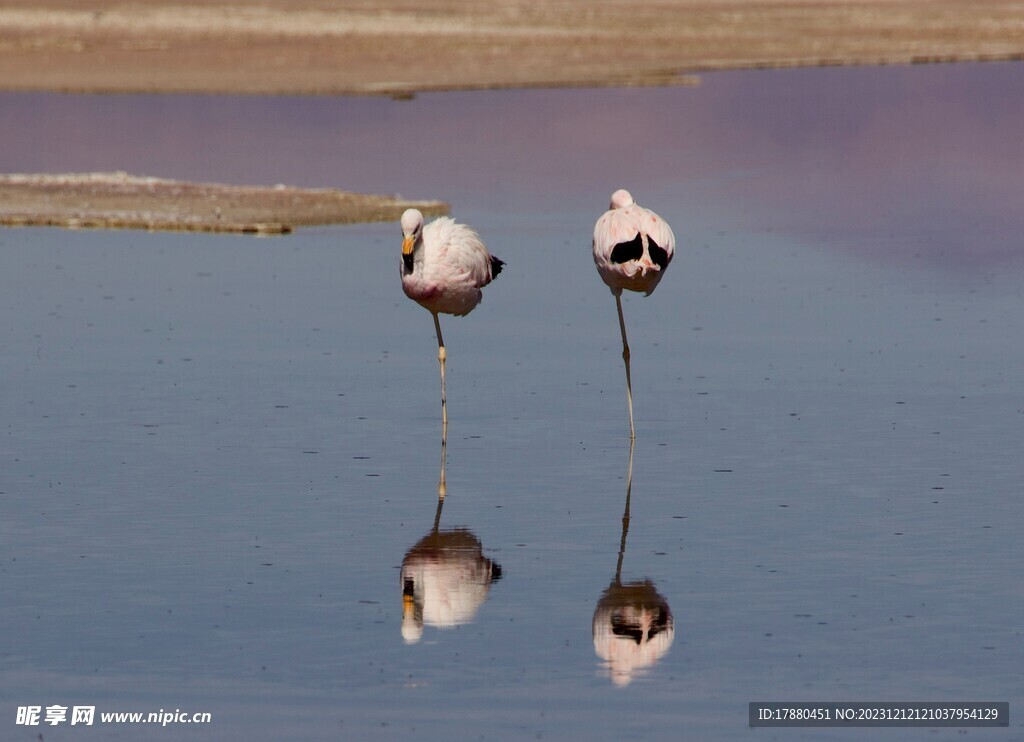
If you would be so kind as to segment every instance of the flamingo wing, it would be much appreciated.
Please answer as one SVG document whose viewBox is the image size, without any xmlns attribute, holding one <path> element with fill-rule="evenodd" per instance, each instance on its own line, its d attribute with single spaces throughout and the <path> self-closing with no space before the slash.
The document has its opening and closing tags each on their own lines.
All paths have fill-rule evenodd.
<svg viewBox="0 0 1024 742">
<path fill-rule="evenodd" d="M 675 238 L 671 228 L 666 221 L 649 209 L 638 209 L 637 219 L 648 238 L 648 253 L 652 261 L 664 272 L 673 257 L 675 250 Z"/>
<path fill-rule="evenodd" d="M 595 259 L 607 263 L 621 263 L 631 259 L 639 258 L 642 254 L 639 225 L 633 215 L 621 209 L 607 211 L 595 224 L 593 247 Z"/>
</svg>

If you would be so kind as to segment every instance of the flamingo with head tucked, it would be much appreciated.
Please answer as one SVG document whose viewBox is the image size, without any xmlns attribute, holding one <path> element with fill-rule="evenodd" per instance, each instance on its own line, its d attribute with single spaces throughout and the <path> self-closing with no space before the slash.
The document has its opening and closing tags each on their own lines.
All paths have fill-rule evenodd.
<svg viewBox="0 0 1024 742">
<path fill-rule="evenodd" d="M 668 223 L 652 211 L 638 205 L 627 190 L 618 190 L 612 194 L 609 210 L 596 221 L 593 239 L 593 256 L 598 272 L 615 297 L 623 346 L 622 355 L 625 363 L 631 439 L 635 438 L 633 415 L 630 370 L 630 354 L 622 310 L 621 297 L 623 289 L 651 295 L 661 280 L 675 253 L 675 238 Z"/>
</svg>

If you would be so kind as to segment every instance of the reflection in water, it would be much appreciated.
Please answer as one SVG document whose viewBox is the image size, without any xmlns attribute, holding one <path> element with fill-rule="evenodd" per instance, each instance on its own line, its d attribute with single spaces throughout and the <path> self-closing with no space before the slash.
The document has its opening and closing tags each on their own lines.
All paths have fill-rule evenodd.
<svg viewBox="0 0 1024 742">
<path fill-rule="evenodd" d="M 441 468 L 438 503 L 432 530 L 406 553 L 401 570 L 403 605 L 402 635 L 407 644 L 417 643 L 422 637 L 424 624 L 440 628 L 450 628 L 471 622 L 487 597 L 491 584 L 502 576 L 500 565 L 484 557 L 481 541 L 467 528 L 441 529 L 440 523 L 446 490 L 445 481 L 445 442 L 442 438 Z"/>
<path fill-rule="evenodd" d="M 633 457 L 632 441 L 630 446 L 625 509 L 622 519 L 622 532 L 615 576 L 609 587 L 603 592 L 595 610 L 592 627 L 595 652 L 602 659 L 613 682 L 619 686 L 626 686 L 636 676 L 666 654 L 674 639 L 674 622 L 668 602 L 658 592 L 650 580 L 642 580 L 625 583 L 621 581 L 621 574 L 629 523 Z"/>
</svg>

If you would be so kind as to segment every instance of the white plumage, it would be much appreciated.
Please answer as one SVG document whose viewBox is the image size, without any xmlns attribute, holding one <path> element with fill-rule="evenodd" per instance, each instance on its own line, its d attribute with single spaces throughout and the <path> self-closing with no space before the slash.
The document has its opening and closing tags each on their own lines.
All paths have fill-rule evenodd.
<svg viewBox="0 0 1024 742">
<path fill-rule="evenodd" d="M 622 290 L 638 291 L 650 295 L 658 285 L 674 255 L 675 249 L 675 238 L 668 223 L 652 211 L 637 205 L 629 192 L 621 189 L 612 194 L 609 210 L 598 219 L 595 225 L 592 245 L 594 261 L 600 276 L 615 296 L 623 345 L 623 358 L 625 362 L 631 439 L 636 437 L 633 419 L 630 372 L 630 356 L 621 304 Z"/>
<path fill-rule="evenodd" d="M 403 247 L 400 268 L 403 291 L 409 297 L 432 313 L 439 347 L 438 357 L 441 371 L 443 438 L 447 427 L 445 380 L 446 353 L 438 317 L 439 313 L 464 316 L 474 309 L 482 299 L 482 288 L 500 273 L 504 262 L 491 256 L 478 234 L 474 230 L 447 217 L 440 217 L 425 227 L 422 213 L 415 209 L 408 209 L 402 214 Z"/>
<path fill-rule="evenodd" d="M 651 294 L 659 283 L 675 253 L 675 239 L 669 224 L 654 212 L 635 203 L 628 191 L 618 190 L 612 196 L 609 210 L 596 221 L 593 240 L 593 257 L 599 273 L 614 295 L 619 296 L 623 289 Z"/>
<path fill-rule="evenodd" d="M 474 230 L 447 217 L 440 217 L 424 227 L 422 214 L 418 210 L 410 209 L 402 217 L 403 235 L 406 241 L 413 240 L 408 253 L 404 248 L 401 269 L 403 291 L 406 295 L 434 314 L 441 313 L 464 316 L 474 309 L 482 299 L 481 288 L 487 285 L 500 270 L 501 262 L 492 258 L 479 236 Z"/>
</svg>

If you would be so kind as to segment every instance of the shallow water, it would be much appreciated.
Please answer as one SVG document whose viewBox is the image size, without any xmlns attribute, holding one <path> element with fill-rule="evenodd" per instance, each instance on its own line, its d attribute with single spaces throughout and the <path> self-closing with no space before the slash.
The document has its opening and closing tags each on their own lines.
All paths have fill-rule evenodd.
<svg viewBox="0 0 1024 742">
<path fill-rule="evenodd" d="M 1 171 L 124 169 L 140 174 L 232 182 L 284 182 L 445 198 L 508 265 L 470 317 L 443 321 L 448 350 L 447 500 L 438 511 L 440 431 L 436 345 L 429 315 L 403 297 L 398 280 L 399 228 L 394 224 L 318 229 L 270 240 L 202 235 L 18 230 L 0 232 L 4 435 L 0 442 L 0 681 L 10 739 L 209 739 L 447 738 L 864 739 L 863 730 L 749 730 L 748 700 L 1010 700 L 1013 729 L 1024 698 L 1020 538 L 1024 285 L 1023 65 L 714 74 L 698 88 L 438 94 L 402 100 L 0 95 Z M 588 256 L 591 225 L 620 185 L 671 221 L 679 239 L 676 259 L 654 297 L 626 299 L 638 437 L 631 466 L 616 311 Z M 94 704 L 99 711 L 210 711 L 210 726 L 15 726 L 16 707 Z M 871 739 L 954 739 L 958 730 L 873 729 Z"/>
</svg>

